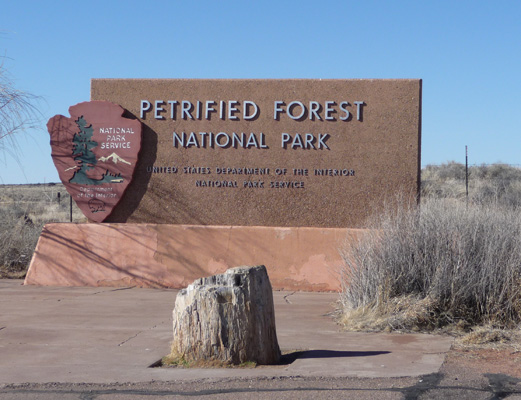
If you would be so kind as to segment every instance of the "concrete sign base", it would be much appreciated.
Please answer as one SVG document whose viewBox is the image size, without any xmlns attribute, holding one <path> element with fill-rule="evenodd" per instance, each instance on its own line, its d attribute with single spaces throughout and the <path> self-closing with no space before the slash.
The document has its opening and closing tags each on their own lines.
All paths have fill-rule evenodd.
<svg viewBox="0 0 521 400">
<path fill-rule="evenodd" d="M 282 290 L 325 291 L 339 291 L 341 286 L 339 278 L 342 260 L 338 250 L 348 237 L 355 238 L 365 231 L 358 229 L 332 228 L 220 226 L 153 224 L 74 224 L 55 223 L 44 226 L 24 283 L 31 285 L 62 286 L 102 286 L 121 287 L 125 286 L 183 288 L 197 278 L 222 273 L 229 268 L 244 265 L 266 265 L 273 289 Z"/>
</svg>

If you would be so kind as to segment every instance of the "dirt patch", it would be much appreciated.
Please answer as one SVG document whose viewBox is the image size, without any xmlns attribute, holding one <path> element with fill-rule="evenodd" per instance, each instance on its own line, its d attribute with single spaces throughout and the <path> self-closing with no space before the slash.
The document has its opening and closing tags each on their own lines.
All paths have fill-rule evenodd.
<svg viewBox="0 0 521 400">
<path fill-rule="evenodd" d="M 482 327 L 466 335 L 455 339 L 454 343 L 447 355 L 442 370 L 449 371 L 453 370 L 458 371 L 465 371 L 466 374 L 502 374 L 518 378 L 521 378 L 521 331 L 517 330 L 507 330 L 489 329 Z M 456 372 L 452 371 L 451 376 Z"/>
<path fill-rule="evenodd" d="M 454 348 L 447 354 L 444 366 L 446 368 L 457 367 L 466 369 L 481 374 L 489 373 L 496 374 L 503 374 L 519 378 L 521 378 L 521 351 L 510 349 L 496 349 L 476 348 L 472 349 Z"/>
</svg>

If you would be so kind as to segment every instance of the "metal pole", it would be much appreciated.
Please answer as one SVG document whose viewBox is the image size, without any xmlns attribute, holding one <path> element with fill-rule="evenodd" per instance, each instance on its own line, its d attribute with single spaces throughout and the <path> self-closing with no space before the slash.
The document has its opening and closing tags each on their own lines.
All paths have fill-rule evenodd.
<svg viewBox="0 0 521 400">
<path fill-rule="evenodd" d="M 468 146 L 465 146 L 465 153 L 466 161 L 465 172 L 466 190 L 466 204 L 468 208 L 468 197 L 469 193 L 468 186 Z"/>
<path fill-rule="evenodd" d="M 69 195 L 70 201 L 70 221 L 72 224 L 72 206 L 73 208 L 72 201 L 72 197 L 73 196 Z"/>
</svg>

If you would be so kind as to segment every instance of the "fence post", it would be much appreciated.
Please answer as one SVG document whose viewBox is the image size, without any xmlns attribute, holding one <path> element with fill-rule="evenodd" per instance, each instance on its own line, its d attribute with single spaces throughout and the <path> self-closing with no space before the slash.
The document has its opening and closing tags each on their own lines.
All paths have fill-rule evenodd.
<svg viewBox="0 0 521 400">
<path fill-rule="evenodd" d="M 465 169 L 465 174 L 466 192 L 466 206 L 468 209 L 468 197 L 469 193 L 468 188 L 468 147 L 466 144 L 465 149 L 465 156 L 466 160 Z"/>
</svg>

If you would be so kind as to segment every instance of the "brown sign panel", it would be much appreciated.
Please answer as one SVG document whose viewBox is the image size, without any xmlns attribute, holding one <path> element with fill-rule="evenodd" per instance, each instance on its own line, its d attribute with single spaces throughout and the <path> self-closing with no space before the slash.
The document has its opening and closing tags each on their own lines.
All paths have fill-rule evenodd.
<svg viewBox="0 0 521 400">
<path fill-rule="evenodd" d="M 141 121 L 144 128 L 142 150 L 134 178 L 121 202 L 106 221 L 216 225 L 341 227 L 362 227 L 366 218 L 399 192 L 405 200 L 414 200 L 419 189 L 421 108 L 421 80 L 161 80 L 93 79 L 90 98 L 118 103 Z"/>
<path fill-rule="evenodd" d="M 102 222 L 108 217 L 121 198 L 132 178 L 141 144 L 141 123 L 137 120 L 122 117 L 124 110 L 118 105 L 104 101 L 93 101 L 78 104 L 69 108 L 70 118 L 58 114 L 50 119 L 47 125 L 51 138 L 52 157 L 60 177 L 68 192 L 88 219 L 95 222 Z"/>
</svg>

